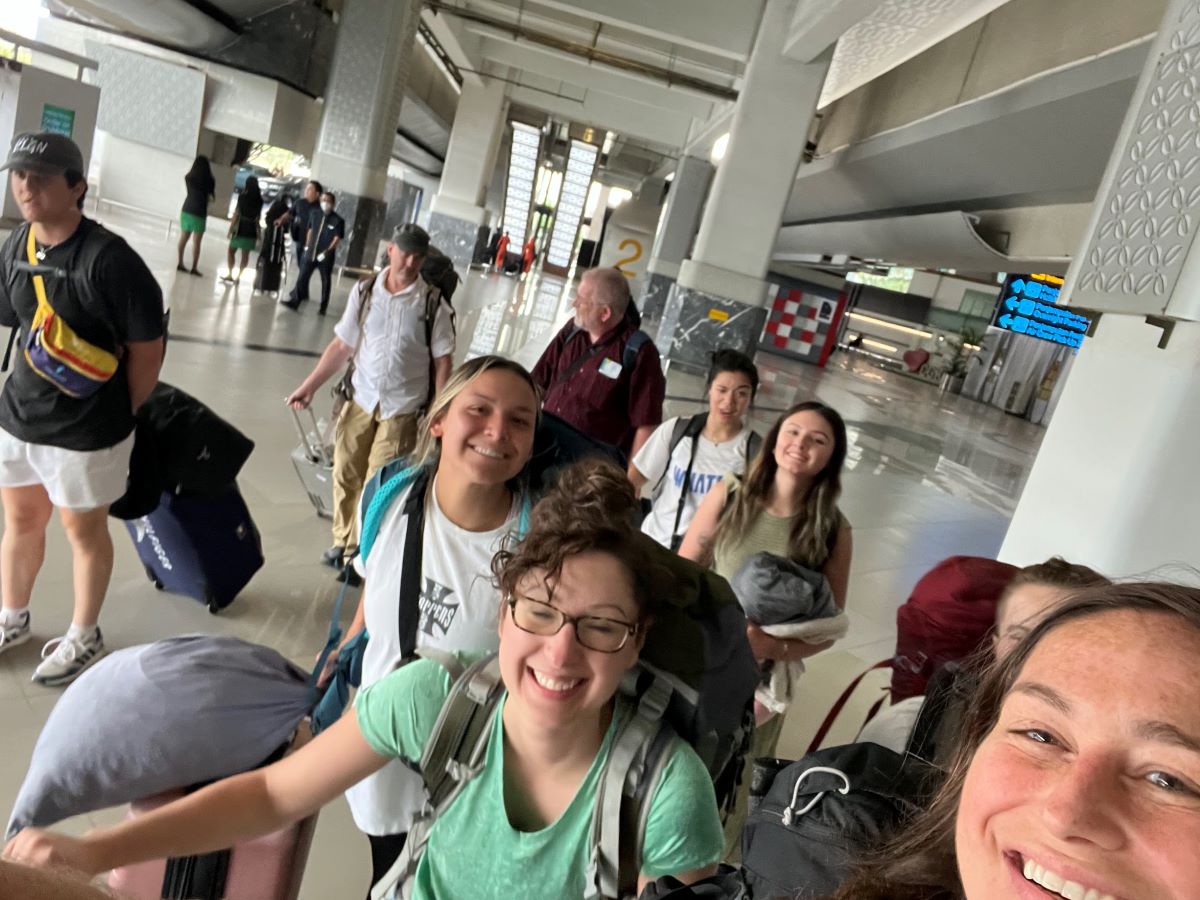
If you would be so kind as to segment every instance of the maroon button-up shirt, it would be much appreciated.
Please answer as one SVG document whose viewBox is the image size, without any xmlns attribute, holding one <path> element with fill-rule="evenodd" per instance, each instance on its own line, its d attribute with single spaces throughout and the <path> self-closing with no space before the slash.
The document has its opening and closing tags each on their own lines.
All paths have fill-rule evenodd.
<svg viewBox="0 0 1200 900">
<path fill-rule="evenodd" d="M 665 384 L 658 352 L 652 341 L 646 341 L 627 370 L 621 363 L 626 343 L 638 329 L 629 319 L 624 319 L 593 344 L 587 333 L 570 322 L 556 335 L 533 369 L 532 376 L 543 392 L 545 410 L 558 416 L 591 437 L 619 448 L 629 455 L 636 430 L 644 426 L 656 426 L 661 423 Z M 585 360 L 572 370 L 572 366 L 585 355 Z"/>
</svg>

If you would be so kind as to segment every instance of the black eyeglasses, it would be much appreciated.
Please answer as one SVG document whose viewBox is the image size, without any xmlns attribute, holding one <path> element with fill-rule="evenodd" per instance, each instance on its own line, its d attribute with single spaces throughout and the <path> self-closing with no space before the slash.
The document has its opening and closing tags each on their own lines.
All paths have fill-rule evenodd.
<svg viewBox="0 0 1200 900">
<path fill-rule="evenodd" d="M 507 601 L 515 625 L 523 631 L 540 636 L 551 636 L 558 633 L 567 622 L 573 625 L 576 640 L 585 648 L 605 653 L 615 653 L 622 649 L 630 637 L 637 634 L 640 626 L 618 620 L 593 616 L 570 616 L 548 603 L 526 597 L 509 597 Z"/>
</svg>

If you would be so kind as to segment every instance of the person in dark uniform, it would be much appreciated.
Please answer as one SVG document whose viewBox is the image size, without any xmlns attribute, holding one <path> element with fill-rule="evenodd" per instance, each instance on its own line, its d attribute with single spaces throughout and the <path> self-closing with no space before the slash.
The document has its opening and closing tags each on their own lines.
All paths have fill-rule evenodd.
<svg viewBox="0 0 1200 900">
<path fill-rule="evenodd" d="M 257 178 L 250 175 L 239 197 L 229 230 L 230 241 L 227 253 L 227 272 L 220 280 L 232 283 L 239 280 L 248 263 L 250 251 L 257 246 L 259 231 L 259 220 L 262 214 L 263 200 Z M 240 251 L 240 264 L 235 277 L 233 273 L 235 251 Z"/>
<path fill-rule="evenodd" d="M 208 159 L 203 155 L 198 155 L 191 168 L 185 176 L 186 196 L 180 216 L 180 227 L 181 233 L 177 248 L 178 254 L 177 270 L 195 275 L 201 275 L 197 267 L 201 243 L 206 226 L 208 204 L 210 199 L 215 199 L 215 182 Z M 189 237 L 193 240 L 192 263 L 190 270 L 185 267 L 183 255 Z"/>
<path fill-rule="evenodd" d="M 321 183 L 312 179 L 306 185 L 301 197 L 294 202 L 288 212 L 277 219 L 275 223 L 288 227 L 293 244 L 293 250 L 298 271 L 302 268 L 304 245 L 309 226 L 309 221 L 313 213 L 319 211 L 319 198 L 323 190 Z"/>
<path fill-rule="evenodd" d="M 309 284 L 314 268 L 321 274 L 321 300 L 318 315 L 325 315 L 329 303 L 335 254 L 345 232 L 345 220 L 334 211 L 336 201 L 332 192 L 324 192 L 321 196 L 320 210 L 311 216 L 300 274 L 288 298 L 281 304 L 296 312 L 301 303 L 308 299 Z"/>
<path fill-rule="evenodd" d="M 20 326 L 27 352 L 15 354 L 12 373 L 0 392 L 0 497 L 5 517 L 0 553 L 0 654 L 31 639 L 29 601 L 45 554 L 47 525 L 56 507 L 73 551 L 74 609 L 67 634 L 47 643 L 32 680 L 48 686 L 65 686 L 103 655 L 104 645 L 97 622 L 113 568 L 113 547 L 108 528 L 108 507 L 125 493 L 137 409 L 156 386 L 163 353 L 164 318 L 162 292 L 145 263 L 123 239 L 81 213 L 87 188 L 81 151 L 68 137 L 46 133 L 18 135 L 3 168 L 11 171 L 10 187 L 24 219 L 0 248 L 0 326 Z M 87 723 L 80 723 L 81 740 L 86 740 Z M 74 341 L 62 335 L 63 326 L 74 333 Z"/>
</svg>

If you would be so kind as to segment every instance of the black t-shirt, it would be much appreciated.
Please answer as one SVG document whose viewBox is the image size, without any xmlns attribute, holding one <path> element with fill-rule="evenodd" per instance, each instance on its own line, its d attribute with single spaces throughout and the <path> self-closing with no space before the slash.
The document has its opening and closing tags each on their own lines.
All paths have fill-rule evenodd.
<svg viewBox="0 0 1200 900">
<path fill-rule="evenodd" d="M 120 238 L 86 217 L 71 237 L 47 251 L 41 264 L 64 270 L 65 276 L 44 276 L 47 298 L 57 314 L 82 338 L 120 357 L 117 373 L 89 398 L 71 398 L 31 369 L 22 351 L 13 354 L 13 370 L 0 395 L 0 427 L 22 441 L 80 451 L 92 451 L 114 446 L 130 434 L 135 424 L 122 348 L 128 343 L 154 340 L 163 336 L 163 301 L 161 289 L 142 259 Z M 18 227 L 0 249 L 0 325 L 21 327 L 22 342 L 28 338 L 38 301 L 30 274 L 17 269 L 15 263 L 25 260 L 28 224 Z"/>
<path fill-rule="evenodd" d="M 201 176 L 195 177 L 189 175 L 184 177 L 187 193 L 182 208 L 182 212 L 201 217 L 206 217 L 209 200 L 215 189 L 215 185 L 211 178 Z"/>
<path fill-rule="evenodd" d="M 241 237 L 250 237 L 257 238 L 258 232 L 258 221 L 262 213 L 263 201 L 261 197 L 254 197 L 242 192 L 237 202 L 236 210 L 238 219 L 234 236 Z"/>
<path fill-rule="evenodd" d="M 319 203 L 309 201 L 302 197 L 296 200 L 292 208 L 291 233 L 293 241 L 303 246 L 310 223 L 310 219 L 313 212 L 320 212 Z"/>
<path fill-rule="evenodd" d="M 343 218 L 335 212 L 325 213 L 319 208 L 311 215 L 310 222 L 314 245 L 308 249 L 310 254 L 314 256 L 319 253 L 326 251 L 336 238 L 343 238 L 345 231 L 345 223 Z"/>
</svg>

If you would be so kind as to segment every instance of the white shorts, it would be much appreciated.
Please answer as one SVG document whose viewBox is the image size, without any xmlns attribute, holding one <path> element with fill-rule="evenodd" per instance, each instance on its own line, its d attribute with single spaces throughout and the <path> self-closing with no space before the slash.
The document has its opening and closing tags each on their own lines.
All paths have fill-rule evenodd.
<svg viewBox="0 0 1200 900">
<path fill-rule="evenodd" d="M 54 507 L 82 511 L 110 505 L 126 493 L 129 463 L 134 441 L 133 433 L 114 446 L 96 451 L 76 451 L 22 441 L 0 427 L 0 488 L 23 487 L 38 484 L 43 485 Z"/>
</svg>

